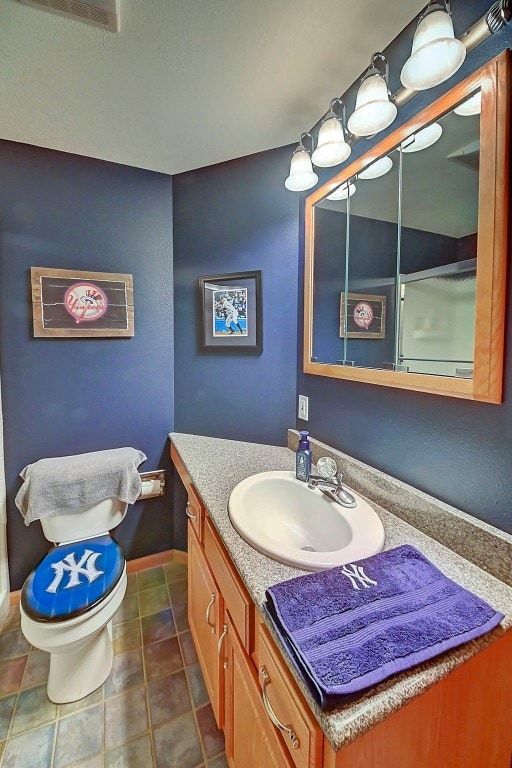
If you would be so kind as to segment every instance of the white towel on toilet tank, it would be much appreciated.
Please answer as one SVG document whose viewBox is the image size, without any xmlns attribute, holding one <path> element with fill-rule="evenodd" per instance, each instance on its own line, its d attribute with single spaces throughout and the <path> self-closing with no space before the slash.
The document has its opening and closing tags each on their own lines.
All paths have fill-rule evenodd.
<svg viewBox="0 0 512 768">
<path fill-rule="evenodd" d="M 25 467 L 20 474 L 24 481 L 16 496 L 15 503 L 25 519 L 26 526 L 37 519 L 59 512 L 97 503 L 107 498 L 116 497 L 121 501 L 130 504 L 134 503 L 141 492 L 142 484 L 137 467 L 148 458 L 142 451 L 126 447 L 63 457 L 42 459 Z"/>
</svg>

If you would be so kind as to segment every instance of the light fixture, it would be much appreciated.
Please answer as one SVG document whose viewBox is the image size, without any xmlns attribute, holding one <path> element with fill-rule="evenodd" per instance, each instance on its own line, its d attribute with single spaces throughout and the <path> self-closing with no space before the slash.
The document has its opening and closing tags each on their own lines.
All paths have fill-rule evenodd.
<svg viewBox="0 0 512 768">
<path fill-rule="evenodd" d="M 413 40 L 411 55 L 404 65 L 401 72 L 401 81 L 404 87 L 414 90 L 424 90 L 443 83 L 457 71 L 465 60 L 466 49 L 463 43 L 455 37 L 452 19 L 450 13 L 450 0 L 431 0 L 419 20 Z"/>
<path fill-rule="evenodd" d="M 389 156 L 385 156 L 378 159 L 362 171 L 358 173 L 358 178 L 366 180 L 379 178 L 389 172 L 393 166 L 393 162 Z"/>
<path fill-rule="evenodd" d="M 323 119 L 318 135 L 317 146 L 312 155 L 312 160 L 315 165 L 321 167 L 330 167 L 335 166 L 345 161 L 351 155 L 351 147 L 346 141 L 343 127 L 345 120 L 345 107 L 343 101 L 338 98 L 334 98 L 330 103 L 329 110 Z M 338 118 L 334 110 L 334 106 L 336 103 L 342 106 L 342 119 Z"/>
<path fill-rule="evenodd" d="M 431 146 L 438 141 L 442 134 L 442 126 L 438 123 L 432 123 L 419 131 L 415 134 L 404 141 L 401 146 L 403 153 L 414 153 L 425 149 Z"/>
<path fill-rule="evenodd" d="M 397 115 L 397 107 L 390 99 L 390 94 L 388 84 L 388 63 L 386 57 L 381 53 L 372 54 L 370 65 L 364 75 L 357 94 L 355 110 L 348 120 L 348 130 L 355 136 L 371 136 L 391 125 Z"/>
<path fill-rule="evenodd" d="M 482 92 L 479 90 L 465 101 L 458 105 L 454 110 L 455 114 L 462 116 L 468 116 L 480 114 L 482 106 Z"/>
<path fill-rule="evenodd" d="M 287 189 L 294 191 L 308 190 L 318 182 L 318 176 L 313 170 L 310 154 L 313 153 L 313 162 L 320 167 L 330 167 L 342 162 L 347 158 L 337 159 L 342 153 L 339 139 L 348 157 L 352 146 L 363 137 L 371 137 L 391 124 L 396 116 L 398 107 L 402 107 L 414 97 L 417 92 L 441 84 L 457 71 L 465 59 L 466 53 L 472 51 L 492 35 L 498 33 L 512 21 L 512 0 L 496 0 L 482 17 L 456 39 L 454 34 L 450 0 L 429 0 L 425 9 L 419 17 L 413 40 L 411 54 L 400 72 L 403 86 L 392 95 L 389 90 L 388 63 L 383 53 L 374 53 L 370 65 L 362 77 L 356 100 L 356 109 L 346 124 L 344 112 L 341 121 L 333 109 L 335 102 L 342 104 L 341 98 L 333 99 L 329 111 L 323 118 L 318 134 L 318 147 L 314 153 L 311 134 L 316 130 L 317 122 L 308 132 L 301 135 L 300 142 L 293 155 L 289 175 L 285 182 Z M 477 102 L 482 98 L 478 93 L 453 110 L 459 115 L 478 114 Z M 402 144 L 402 150 L 411 152 L 428 147 L 441 135 L 438 128 L 439 135 L 432 142 L 419 145 L 418 140 L 419 134 Z M 309 136 L 312 146 L 308 152 L 301 141 L 304 136 Z M 344 132 L 345 126 L 350 134 L 347 139 Z M 340 154 L 336 155 L 335 148 Z"/>
<path fill-rule="evenodd" d="M 301 134 L 298 146 L 295 149 L 291 160 L 289 176 L 285 179 L 285 187 L 291 191 L 304 191 L 314 186 L 318 181 L 318 176 L 313 170 L 310 154 L 303 143 L 303 138 L 308 136 L 313 146 L 312 138 L 310 133 L 306 132 Z"/>
<path fill-rule="evenodd" d="M 346 199 L 352 196 L 356 191 L 356 187 L 354 183 L 350 182 L 346 182 L 341 185 L 333 192 L 327 196 L 327 199 L 332 200 L 341 200 Z"/>
</svg>

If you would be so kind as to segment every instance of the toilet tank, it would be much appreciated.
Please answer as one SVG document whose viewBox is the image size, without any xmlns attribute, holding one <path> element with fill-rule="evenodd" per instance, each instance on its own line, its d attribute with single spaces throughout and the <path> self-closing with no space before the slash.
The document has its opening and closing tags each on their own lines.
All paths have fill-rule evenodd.
<svg viewBox="0 0 512 768">
<path fill-rule="evenodd" d="M 126 513 L 128 505 L 115 497 L 110 497 L 94 505 L 80 507 L 54 513 L 54 514 L 40 519 L 44 535 L 50 541 L 54 543 L 62 543 L 94 537 L 108 532 L 117 526 L 123 519 Z"/>
</svg>

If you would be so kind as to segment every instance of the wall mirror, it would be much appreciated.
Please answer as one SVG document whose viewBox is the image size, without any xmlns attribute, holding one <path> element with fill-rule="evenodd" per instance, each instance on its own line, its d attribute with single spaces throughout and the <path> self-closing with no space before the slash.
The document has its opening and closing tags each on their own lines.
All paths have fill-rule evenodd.
<svg viewBox="0 0 512 768">
<path fill-rule="evenodd" d="M 352 163 L 306 199 L 304 365 L 306 373 L 491 402 L 501 402 L 504 339 L 507 238 L 509 152 L 509 58 L 506 52 L 464 81 Z"/>
</svg>

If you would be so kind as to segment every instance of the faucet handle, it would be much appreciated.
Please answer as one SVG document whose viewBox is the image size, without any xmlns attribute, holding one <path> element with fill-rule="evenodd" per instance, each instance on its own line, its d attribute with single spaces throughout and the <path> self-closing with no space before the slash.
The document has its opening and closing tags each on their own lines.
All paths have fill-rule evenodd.
<svg viewBox="0 0 512 768">
<path fill-rule="evenodd" d="M 340 471 L 336 476 L 337 482 L 340 488 L 344 487 L 343 486 L 343 472 Z"/>
<path fill-rule="evenodd" d="M 336 462 L 330 457 L 325 456 L 318 459 L 317 468 L 319 475 L 326 479 L 334 482 L 336 478 L 337 468 Z"/>
</svg>

